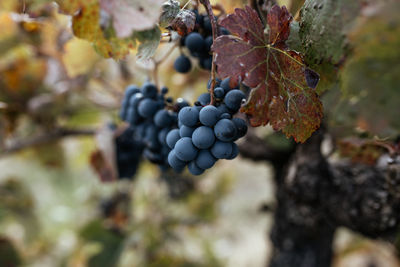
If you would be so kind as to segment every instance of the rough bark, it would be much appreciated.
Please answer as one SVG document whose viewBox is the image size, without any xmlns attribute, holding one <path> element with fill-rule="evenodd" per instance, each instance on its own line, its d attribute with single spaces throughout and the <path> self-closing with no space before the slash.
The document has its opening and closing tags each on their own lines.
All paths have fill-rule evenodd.
<svg viewBox="0 0 400 267">
<path fill-rule="evenodd" d="M 265 160 L 270 161 L 275 168 L 277 189 L 276 193 L 277 205 L 274 216 L 274 223 L 270 236 L 274 247 L 272 257 L 269 263 L 270 267 L 327 267 L 331 265 L 332 257 L 332 243 L 335 230 L 342 225 L 368 237 L 384 239 L 394 242 L 400 219 L 400 165 L 396 162 L 379 167 L 353 163 L 349 161 L 329 162 L 320 151 L 321 143 L 324 137 L 324 129 L 320 129 L 305 144 L 296 146 L 296 150 L 289 156 L 282 153 L 277 154 L 280 162 L 268 159 L 271 155 L 271 149 L 265 146 Z M 253 156 L 249 148 L 243 155 L 250 158 L 263 159 L 255 148 Z M 250 139 L 249 146 L 255 145 L 254 139 Z"/>
</svg>

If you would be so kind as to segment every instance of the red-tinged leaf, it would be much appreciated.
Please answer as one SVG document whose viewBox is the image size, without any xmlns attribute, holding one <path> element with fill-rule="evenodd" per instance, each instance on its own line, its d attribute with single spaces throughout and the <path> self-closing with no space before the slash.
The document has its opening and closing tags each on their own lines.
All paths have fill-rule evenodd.
<svg viewBox="0 0 400 267">
<path fill-rule="evenodd" d="M 284 5 L 281 9 L 280 7 L 275 5 L 271 9 L 267 17 L 267 21 L 269 28 L 269 44 L 277 46 L 284 46 L 285 42 L 288 38 L 290 33 L 290 22 L 292 21 L 292 17 Z"/>
<path fill-rule="evenodd" d="M 216 62 L 219 74 L 222 78 L 229 77 L 234 80 L 241 80 L 244 84 L 253 88 L 247 102 L 240 110 L 249 116 L 251 125 L 255 127 L 270 123 L 275 130 L 282 130 L 288 137 L 292 135 L 297 142 L 304 142 L 319 127 L 322 117 L 322 104 L 318 97 L 317 93 L 313 90 L 318 82 L 319 78 L 318 74 L 305 66 L 302 56 L 294 51 L 288 50 L 285 44 L 290 32 L 291 16 L 285 7 L 273 6 L 267 17 L 269 36 L 265 35 L 262 23 L 256 11 L 247 6 L 243 9 L 236 9 L 234 14 L 229 15 L 221 21 L 221 25 L 229 30 L 233 35 L 218 36 L 213 46 L 213 50 L 216 54 Z"/>
<path fill-rule="evenodd" d="M 116 180 L 117 179 L 113 169 L 104 155 L 101 150 L 96 150 L 91 154 L 90 159 L 90 164 L 91 166 L 98 176 L 101 182 L 112 182 Z"/>
<path fill-rule="evenodd" d="M 98 149 L 93 152 L 90 157 L 90 164 L 91 166 L 98 176 L 101 182 L 112 182 L 116 180 L 118 176 L 117 173 L 115 149 L 114 136 L 114 132 L 110 129 L 108 127 L 104 127 L 96 133 L 96 138 L 98 146 Z"/>
</svg>

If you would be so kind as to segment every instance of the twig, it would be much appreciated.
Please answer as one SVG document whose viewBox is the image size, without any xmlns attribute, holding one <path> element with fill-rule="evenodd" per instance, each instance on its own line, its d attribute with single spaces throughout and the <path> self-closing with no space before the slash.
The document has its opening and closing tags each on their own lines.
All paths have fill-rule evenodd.
<svg viewBox="0 0 400 267">
<path fill-rule="evenodd" d="M 211 23 L 212 28 L 212 32 L 213 42 L 214 43 L 219 34 L 218 29 L 217 21 L 212 9 L 212 7 L 209 0 L 200 0 L 200 2 L 205 8 Z M 210 104 L 213 105 L 215 100 L 214 97 L 214 90 L 216 83 L 216 74 L 215 53 L 213 52 L 212 58 L 211 79 L 210 91 L 211 99 Z"/>
<path fill-rule="evenodd" d="M 154 67 L 153 69 L 153 73 L 152 73 L 154 81 L 157 87 L 158 88 L 159 88 L 158 79 L 158 71 L 159 65 L 163 63 L 172 53 L 175 48 L 176 48 L 178 44 L 176 41 L 161 58 L 157 60 L 153 58 Z"/>
<path fill-rule="evenodd" d="M 165 61 L 168 57 L 169 56 L 171 55 L 173 50 L 177 47 L 178 43 L 176 43 L 178 42 L 174 43 L 173 47 L 172 45 L 171 47 L 161 58 L 155 61 L 156 64 L 160 64 Z"/>
<path fill-rule="evenodd" d="M 239 150 L 242 157 L 250 159 L 254 161 L 265 161 L 269 162 L 273 165 L 280 165 L 283 163 L 288 161 L 290 157 L 295 151 L 295 146 L 287 149 L 281 149 L 275 148 L 270 145 L 264 140 L 255 135 L 253 132 L 249 131 L 245 137 L 243 142 L 239 144 Z"/>
<path fill-rule="evenodd" d="M 96 131 L 92 129 L 68 129 L 60 128 L 48 133 L 44 134 L 31 138 L 31 139 L 15 141 L 11 146 L 6 146 L 4 150 L 0 151 L 0 158 L 20 151 L 28 148 L 49 143 L 53 142 L 66 137 L 77 136 L 88 136 L 94 135 Z"/>
</svg>

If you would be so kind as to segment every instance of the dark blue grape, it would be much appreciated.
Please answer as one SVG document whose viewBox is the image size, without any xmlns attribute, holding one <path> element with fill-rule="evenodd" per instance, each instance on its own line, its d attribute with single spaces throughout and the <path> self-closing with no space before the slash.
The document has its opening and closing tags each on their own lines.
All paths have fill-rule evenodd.
<svg viewBox="0 0 400 267">
<path fill-rule="evenodd" d="M 226 77 L 223 81 L 222 79 L 221 86 L 224 89 L 225 93 L 225 94 L 231 90 L 230 85 L 230 77 L 227 78 Z"/>
<path fill-rule="evenodd" d="M 245 121 L 243 119 L 239 118 L 233 118 L 232 121 L 235 125 L 237 130 L 237 138 L 241 138 L 242 137 L 247 133 L 247 125 Z"/>
<path fill-rule="evenodd" d="M 203 51 L 205 46 L 205 42 L 203 37 L 199 33 L 195 32 L 193 32 L 186 36 L 185 41 L 185 45 L 189 50 L 192 53 L 199 53 Z"/>
<path fill-rule="evenodd" d="M 214 157 L 218 159 L 224 159 L 230 157 L 232 153 L 232 142 L 225 142 L 219 141 L 217 140 L 211 149 L 211 152 Z"/>
<path fill-rule="evenodd" d="M 195 10 L 191 10 L 195 13 L 196 17 L 196 21 L 195 23 L 200 25 L 198 26 L 202 26 L 203 22 L 203 16 L 200 14 L 199 14 L 198 10 L 194 9 Z"/>
<path fill-rule="evenodd" d="M 169 131 L 169 129 L 167 128 L 163 128 L 160 132 L 159 130 L 158 137 L 158 142 L 159 140 L 160 144 L 164 145 L 168 144 L 166 142 L 166 136 L 168 135 Z"/>
<path fill-rule="evenodd" d="M 224 113 L 220 115 L 220 119 L 230 119 L 233 117 L 228 113 Z"/>
<path fill-rule="evenodd" d="M 184 125 L 180 127 L 179 131 L 180 137 L 189 137 L 191 138 L 193 133 L 195 129 L 196 128 L 190 127 Z"/>
<path fill-rule="evenodd" d="M 133 85 L 128 85 L 125 90 L 124 97 L 128 99 L 134 94 L 139 93 L 140 93 L 141 90 L 140 89 L 138 86 L 131 84 Z"/>
<path fill-rule="evenodd" d="M 235 137 L 237 133 L 237 131 L 235 125 L 231 120 L 227 119 L 222 119 L 218 121 L 214 128 L 214 132 L 216 137 L 220 140 L 226 142 L 232 141 Z"/>
<path fill-rule="evenodd" d="M 148 124 L 147 122 L 143 122 L 145 123 L 141 123 L 136 125 L 134 125 L 135 132 L 134 130 L 134 139 L 138 141 L 143 141 L 146 135 L 146 131 Z"/>
<path fill-rule="evenodd" d="M 130 97 L 129 102 L 129 106 L 134 108 L 137 109 L 139 104 L 144 97 L 142 93 L 138 93 L 134 94 Z"/>
<path fill-rule="evenodd" d="M 180 110 L 185 107 L 189 106 L 189 103 L 187 101 L 182 98 L 178 98 L 176 102 L 176 107 L 177 105 L 178 110 Z"/>
<path fill-rule="evenodd" d="M 186 73 L 190 71 L 191 69 L 191 62 L 189 58 L 184 55 L 180 55 L 175 61 L 174 64 L 174 68 L 177 72 L 182 73 Z"/>
<path fill-rule="evenodd" d="M 169 91 L 167 87 L 163 86 L 165 87 L 162 87 L 161 92 L 162 95 L 166 95 L 168 92 Z"/>
<path fill-rule="evenodd" d="M 225 94 L 225 92 L 223 88 L 221 87 L 216 87 L 214 90 L 214 96 L 218 99 L 223 99 Z"/>
<path fill-rule="evenodd" d="M 217 159 L 213 156 L 209 150 L 208 149 L 206 150 L 200 150 L 197 157 L 195 161 L 196 165 L 202 169 L 208 169 L 212 167 L 215 163 Z"/>
<path fill-rule="evenodd" d="M 143 156 L 149 160 L 151 162 L 156 164 L 160 164 L 164 163 L 164 158 L 162 154 L 152 151 L 148 148 L 145 148 L 143 152 Z"/>
<path fill-rule="evenodd" d="M 223 35 L 229 35 L 230 33 L 227 29 L 223 27 L 219 27 L 220 33 Z"/>
<path fill-rule="evenodd" d="M 234 143 L 232 141 L 232 152 L 230 156 L 225 159 L 231 160 L 237 157 L 239 153 L 239 151 L 238 146 Z"/>
<path fill-rule="evenodd" d="M 191 174 L 194 175 L 202 175 L 200 174 L 204 173 L 204 169 L 199 168 L 196 164 L 195 161 L 191 161 L 188 165 L 188 169 Z"/>
<path fill-rule="evenodd" d="M 185 125 L 191 127 L 195 126 L 198 123 L 199 113 L 198 109 L 195 107 L 185 107 L 181 109 L 178 115 L 179 122 L 180 120 L 183 125 Z"/>
<path fill-rule="evenodd" d="M 232 113 L 231 112 L 228 108 L 223 102 L 222 104 L 221 104 L 216 108 L 219 110 L 220 114 L 228 113 Z"/>
<path fill-rule="evenodd" d="M 210 93 L 204 93 L 200 95 L 197 99 L 198 103 L 199 101 L 201 105 L 204 106 L 209 104 L 211 100 Z"/>
<path fill-rule="evenodd" d="M 218 109 L 215 106 L 209 105 L 202 108 L 199 113 L 199 119 L 200 121 L 203 125 L 211 127 L 215 125 L 219 119 L 220 114 Z"/>
<path fill-rule="evenodd" d="M 211 47 L 213 43 L 213 39 L 212 36 L 209 36 L 205 38 L 205 44 L 207 52 L 211 51 Z"/>
<path fill-rule="evenodd" d="M 144 140 L 148 148 L 153 149 L 151 150 L 156 150 L 160 148 L 160 144 L 158 141 L 158 131 L 157 127 L 153 124 L 152 125 L 151 123 L 147 125 L 145 132 L 145 136 Z"/>
<path fill-rule="evenodd" d="M 219 87 L 222 81 L 220 80 L 222 79 L 216 78 L 216 83 L 214 88 L 217 87 Z M 211 84 L 212 80 L 210 78 L 207 84 L 207 89 L 210 89 L 211 88 Z"/>
<path fill-rule="evenodd" d="M 129 107 L 129 101 L 132 95 L 136 94 L 136 93 L 140 92 L 140 88 L 134 85 L 129 85 L 125 90 L 124 97 L 121 104 L 120 117 L 122 120 L 126 120 L 127 113 L 126 113 Z"/>
<path fill-rule="evenodd" d="M 184 168 L 186 165 L 186 163 L 180 160 L 176 155 L 175 150 L 171 150 L 168 155 L 168 162 L 171 167 L 177 172 L 181 172 Z"/>
<path fill-rule="evenodd" d="M 203 27 L 206 31 L 210 33 L 211 31 L 212 33 L 212 27 L 210 19 L 208 16 L 205 16 L 203 22 Z"/>
<path fill-rule="evenodd" d="M 162 109 L 158 111 L 157 112 L 154 117 L 154 121 L 155 125 L 161 128 L 169 127 L 172 123 L 173 121 L 173 119 L 167 110 Z"/>
<path fill-rule="evenodd" d="M 210 56 L 206 57 L 204 57 L 200 58 L 200 67 L 202 67 L 202 68 L 207 70 L 211 70 L 212 66 L 212 57 Z"/>
<path fill-rule="evenodd" d="M 199 127 L 193 132 L 192 137 L 192 141 L 195 146 L 200 149 L 205 149 L 209 148 L 214 144 L 215 140 L 215 136 L 213 131 L 212 128 L 204 126 L 200 126 L 202 127 Z"/>
<path fill-rule="evenodd" d="M 173 150 L 176 143 L 180 138 L 179 130 L 177 129 L 173 129 L 167 134 L 166 141 L 167 145 Z"/>
<path fill-rule="evenodd" d="M 238 111 L 241 105 L 243 99 L 245 99 L 245 94 L 241 91 L 237 89 L 236 89 L 229 91 L 225 96 L 224 101 L 226 105 L 230 110 L 234 111 Z"/>
<path fill-rule="evenodd" d="M 145 118 L 151 118 L 156 112 L 158 107 L 157 103 L 158 102 L 154 100 L 149 98 L 146 98 L 141 101 L 138 106 L 138 111 L 141 116 Z"/>
<path fill-rule="evenodd" d="M 147 82 L 142 85 L 142 89 L 141 90 L 143 95 L 148 98 L 155 98 L 157 95 L 157 88 L 154 84 Z"/>
<path fill-rule="evenodd" d="M 198 150 L 193 144 L 191 138 L 187 137 L 184 137 L 177 141 L 174 148 L 176 156 L 181 160 L 187 162 L 194 160 L 196 158 Z"/>
<path fill-rule="evenodd" d="M 135 108 L 131 107 L 129 107 L 126 112 L 125 120 L 131 124 L 133 125 L 139 123 L 141 119 L 141 118 L 138 112 Z"/>
</svg>

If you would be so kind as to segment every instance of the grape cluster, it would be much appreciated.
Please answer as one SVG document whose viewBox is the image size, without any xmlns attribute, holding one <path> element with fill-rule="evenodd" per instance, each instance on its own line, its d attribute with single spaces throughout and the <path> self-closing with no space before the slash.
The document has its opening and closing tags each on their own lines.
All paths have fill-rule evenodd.
<svg viewBox="0 0 400 267">
<path fill-rule="evenodd" d="M 212 33 L 212 29 L 210 20 L 207 14 L 199 14 L 198 10 L 192 10 L 196 15 L 196 24 L 193 32 L 190 33 L 182 38 L 180 43 L 181 47 L 186 47 L 189 51 L 191 55 L 199 60 L 200 67 L 206 70 L 211 70 L 212 63 L 212 59 L 211 48 L 213 42 Z M 182 73 L 186 73 L 190 71 L 192 66 L 190 59 L 186 55 L 182 54 L 174 61 L 174 67 L 176 71 Z M 221 34 L 225 35 L 229 33 L 225 28 L 219 27 Z"/>
<path fill-rule="evenodd" d="M 198 100 L 193 107 L 189 106 L 183 108 L 179 111 L 178 118 L 179 129 L 174 129 L 169 132 L 166 138 L 166 142 L 171 150 L 168 156 L 168 162 L 173 169 L 178 172 L 182 171 L 186 165 L 193 175 L 200 175 L 207 169 L 211 168 L 218 159 L 234 159 L 238 154 L 238 148 L 235 141 L 244 136 L 247 131 L 247 127 L 246 123 L 243 119 L 231 117 L 239 110 L 243 100 L 245 99 L 245 94 L 239 89 L 230 87 L 228 78 L 222 81 L 217 80 L 217 86 L 214 90 L 214 97 L 216 100 L 214 105 L 210 105 L 211 98 L 210 93 L 205 93 L 199 96 Z"/>
<path fill-rule="evenodd" d="M 116 160 L 119 178 L 122 179 L 131 179 L 136 172 L 139 164 L 141 160 L 142 153 L 144 148 L 143 144 L 132 138 L 134 134 L 134 130 L 132 127 L 128 127 L 124 132 L 115 138 L 115 144 Z"/>
<path fill-rule="evenodd" d="M 168 167 L 167 161 L 167 157 L 170 150 L 166 143 L 166 137 L 169 131 L 177 127 L 177 111 L 184 107 L 190 105 L 185 101 L 179 98 L 175 105 L 172 105 L 172 99 L 164 97 L 169 90 L 165 87 L 161 89 L 161 93 L 159 93 L 157 88 L 154 84 L 146 82 L 141 88 L 134 85 L 127 87 L 120 112 L 121 119 L 129 123 L 133 131 L 133 139 L 144 144 L 143 156 L 153 163 L 157 164 L 162 168 Z M 171 111 L 165 108 L 168 104 L 171 108 Z"/>
</svg>

